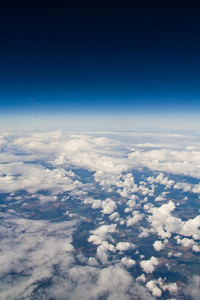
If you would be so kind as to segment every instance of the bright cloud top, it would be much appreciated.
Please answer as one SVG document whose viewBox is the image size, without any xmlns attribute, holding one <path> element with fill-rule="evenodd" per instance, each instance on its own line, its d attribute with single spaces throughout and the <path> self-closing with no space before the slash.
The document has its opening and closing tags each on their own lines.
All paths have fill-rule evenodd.
<svg viewBox="0 0 200 300">
<path fill-rule="evenodd" d="M 183 135 L 148 133 L 108 133 L 95 132 L 70 134 L 61 130 L 53 132 L 3 132 L 0 136 L 0 191 L 2 196 L 1 213 L 2 248 L 1 253 L 1 297 L 12 299 L 34 296 L 61 299 L 67 293 L 69 299 L 100 299 L 104 297 L 111 299 L 149 299 L 175 296 L 179 292 L 192 295 L 191 288 L 198 281 L 196 276 L 189 279 L 188 291 L 181 291 L 182 287 L 175 282 L 168 282 L 166 278 L 156 277 L 156 271 L 170 270 L 173 266 L 173 260 L 185 257 L 184 251 L 189 250 L 191 255 L 197 255 L 200 251 L 200 216 L 197 210 L 187 215 L 181 208 L 186 206 L 193 197 L 198 201 L 200 192 L 199 184 L 200 172 L 200 145 L 196 138 L 190 139 Z M 132 277 L 135 271 L 137 275 L 137 281 Z M 143 246 L 148 245 L 148 252 Z"/>
</svg>

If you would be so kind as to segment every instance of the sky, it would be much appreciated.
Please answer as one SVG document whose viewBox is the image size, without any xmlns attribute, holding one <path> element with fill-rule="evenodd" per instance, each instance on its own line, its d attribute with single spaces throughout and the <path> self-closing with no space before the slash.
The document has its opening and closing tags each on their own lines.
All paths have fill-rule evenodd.
<svg viewBox="0 0 200 300">
<path fill-rule="evenodd" d="M 1 39 L 0 56 L 0 115 L 3 120 L 8 116 L 14 118 L 23 116 L 27 118 L 32 117 L 37 118 L 41 116 L 64 117 L 102 116 L 129 117 L 154 116 L 183 115 L 188 117 L 197 116 L 200 108 L 200 55 L 200 34 L 199 1 L 136 1 L 84 1 L 54 1 L 50 0 L 10 1 L 2 1 L 2 8 L 0 14 L 0 35 Z"/>
</svg>

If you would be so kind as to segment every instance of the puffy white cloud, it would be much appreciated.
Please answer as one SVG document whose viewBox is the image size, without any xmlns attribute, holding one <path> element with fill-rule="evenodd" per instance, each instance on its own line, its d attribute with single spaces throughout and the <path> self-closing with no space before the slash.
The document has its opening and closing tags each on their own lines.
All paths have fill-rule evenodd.
<svg viewBox="0 0 200 300">
<path fill-rule="evenodd" d="M 146 287 L 147 287 L 149 291 L 151 291 L 154 296 L 156 297 L 160 297 L 162 294 L 162 290 L 164 291 L 168 290 L 170 293 L 171 294 L 177 294 L 178 292 L 178 287 L 176 283 L 170 283 L 166 284 L 164 280 L 162 278 L 158 278 L 158 280 L 149 280 L 151 281 L 147 282 Z"/>
<path fill-rule="evenodd" d="M 189 280 L 188 285 L 185 290 L 185 294 L 195 300 L 199 300 L 200 290 L 200 276 L 196 275 L 189 278 Z"/>
<path fill-rule="evenodd" d="M 165 283 L 165 279 L 167 278 L 163 279 L 160 277 L 156 280 L 154 280 L 154 283 L 160 286 L 163 291 L 169 290 L 168 291 L 172 294 L 177 294 L 178 292 L 178 287 L 176 283 Z"/>
<path fill-rule="evenodd" d="M 149 230 L 146 228 L 142 228 L 142 232 L 140 233 L 138 237 L 141 238 L 145 238 L 149 236 Z"/>
<path fill-rule="evenodd" d="M 195 243 L 193 239 L 190 239 L 186 238 L 180 239 L 179 235 L 178 237 L 175 237 L 177 241 L 177 244 L 182 244 L 183 247 L 193 247 L 191 246 L 195 245 Z"/>
<path fill-rule="evenodd" d="M 200 252 L 200 248 L 198 244 L 192 239 L 185 238 L 181 239 L 180 236 L 176 236 L 175 239 L 177 240 L 177 244 L 181 244 L 184 247 L 189 248 L 193 248 L 191 249 L 195 252 Z"/>
<path fill-rule="evenodd" d="M 91 198 L 87 198 L 82 201 L 86 204 L 92 204 L 92 208 L 95 209 L 101 209 L 102 207 L 102 213 L 105 214 L 112 214 L 117 207 L 116 203 L 112 199 L 108 198 L 105 200 L 99 200 L 101 199 L 95 200 Z"/>
<path fill-rule="evenodd" d="M 108 251 L 115 252 L 115 248 L 114 245 L 111 244 L 106 241 L 103 241 L 101 245 L 98 246 L 97 251 L 97 255 L 96 253 L 97 258 L 101 261 L 102 264 L 107 264 L 108 262 Z"/>
<path fill-rule="evenodd" d="M 118 300 L 125 299 L 123 300 L 140 299 L 150 299 L 154 300 L 151 297 L 144 288 L 140 286 L 135 283 L 135 285 L 132 284 L 132 280 L 131 277 L 128 272 L 127 272 L 122 268 L 121 267 L 116 265 L 117 266 L 111 266 L 107 268 L 102 270 L 99 277 L 97 282 L 97 286 L 95 291 L 95 295 L 98 295 L 98 298 L 93 296 L 94 297 L 90 299 L 97 299 L 102 296 L 107 295 L 107 298 L 111 300 L 117 299 Z"/>
<path fill-rule="evenodd" d="M 127 225 L 128 227 L 134 225 L 143 219 L 144 215 L 145 214 L 141 214 L 136 211 L 134 212 L 136 212 L 134 216 L 130 218 L 128 218 L 127 223 Z"/>
<path fill-rule="evenodd" d="M 179 257 L 183 254 L 180 252 L 176 253 L 170 252 L 169 251 L 167 255 L 169 256 L 167 257 L 174 257 L 172 256 L 176 257 Z"/>
<path fill-rule="evenodd" d="M 155 198 L 155 202 L 161 201 L 165 201 L 166 199 L 166 194 L 169 192 L 162 192 L 160 195 Z"/>
<path fill-rule="evenodd" d="M 78 189 L 83 188 L 83 184 L 77 180 L 73 180 L 70 173 L 63 169 L 52 169 L 46 168 L 41 165 L 26 163 L 18 162 L 14 163 L 2 164 L 0 166 L 0 171 L 6 175 L 0 178 L 0 188 L 1 192 L 9 193 L 21 190 L 25 190 L 29 193 L 34 193 L 41 190 L 53 190 L 55 194 L 67 191 L 72 191 Z"/>
<path fill-rule="evenodd" d="M 127 201 L 126 205 L 130 207 L 131 208 L 135 207 L 137 203 L 137 202 L 139 199 L 140 198 L 136 195 L 131 195 L 130 200 Z"/>
<path fill-rule="evenodd" d="M 149 259 L 151 260 L 144 260 L 140 262 L 140 265 L 143 270 L 147 273 L 152 273 L 155 269 L 155 267 L 159 264 L 159 260 L 155 257 L 153 256 Z"/>
<path fill-rule="evenodd" d="M 145 283 L 146 282 L 146 278 L 145 274 L 141 274 L 143 275 L 137 277 L 136 281 Z"/>
<path fill-rule="evenodd" d="M 98 266 L 99 265 L 97 261 L 94 257 L 90 257 L 87 262 L 89 264 L 87 265 L 94 266 Z"/>
<path fill-rule="evenodd" d="M 113 212 L 117 207 L 116 203 L 112 200 L 112 199 L 108 198 L 106 200 L 102 202 L 102 206 L 103 210 L 102 209 L 103 214 L 112 214 Z"/>
<path fill-rule="evenodd" d="M 169 180 L 168 177 L 169 176 L 165 176 L 163 175 L 165 174 L 161 173 L 155 177 L 151 176 L 147 178 L 147 181 L 151 183 L 159 183 L 166 186 L 166 188 L 171 188 L 174 184 L 175 182 L 173 180 Z"/>
<path fill-rule="evenodd" d="M 170 200 L 168 203 L 163 205 L 159 207 L 152 207 L 148 210 L 152 215 L 148 216 L 148 220 L 161 238 L 167 238 L 171 237 L 171 233 L 176 233 L 180 234 L 184 236 L 190 236 L 194 238 L 192 239 L 200 239 L 200 229 L 199 231 L 200 223 L 200 215 L 195 217 L 194 219 L 190 219 L 186 221 L 182 221 L 180 218 L 172 216 L 171 212 L 175 210 L 175 204 Z"/>
<path fill-rule="evenodd" d="M 1 241 L 1 268 L 0 272 L 1 282 L 1 295 L 3 298 L 16 299 L 16 298 L 21 299 L 33 293 L 38 282 L 47 281 L 54 275 L 54 266 L 59 265 L 62 260 L 62 266 L 68 268 L 74 261 L 72 253 L 73 252 L 72 239 L 72 233 L 77 222 L 71 221 L 59 223 L 51 223 L 47 221 L 43 221 L 29 220 L 6 215 L 1 223 L 2 240 Z"/>
<path fill-rule="evenodd" d="M 41 203 L 49 202 L 53 202 L 57 200 L 59 198 L 56 196 L 50 196 L 38 195 L 38 197 Z"/>
<path fill-rule="evenodd" d="M 109 217 L 110 220 L 116 220 L 117 218 L 117 221 L 120 217 L 119 213 L 117 212 L 112 213 Z"/>
<path fill-rule="evenodd" d="M 200 169 L 196 167 L 200 164 L 200 151 L 186 151 L 180 150 L 160 149 L 162 150 L 139 151 L 138 150 L 129 154 L 130 163 L 132 160 L 137 161 L 138 165 L 148 168 L 152 170 L 171 173 L 200 178 Z"/>
<path fill-rule="evenodd" d="M 120 251 L 124 251 L 131 250 L 135 249 L 135 245 L 133 243 L 127 242 L 120 242 L 116 245 L 116 249 Z"/>
<path fill-rule="evenodd" d="M 192 250 L 195 252 L 200 252 L 200 246 L 199 246 L 195 244 L 194 246 L 193 244 Z"/>
<path fill-rule="evenodd" d="M 171 232 L 178 232 L 181 230 L 182 226 L 182 220 L 178 218 L 172 216 L 171 213 L 175 208 L 174 202 L 170 201 L 168 203 L 163 205 L 160 207 L 153 207 L 149 209 L 149 212 L 153 214 L 148 217 L 148 220 L 156 231 L 160 237 L 165 238 L 163 239 L 171 237 Z"/>
<path fill-rule="evenodd" d="M 1 223 L 1 231 L 2 235 L 1 244 L 1 254 L 0 285 L 2 299 L 20 299 L 31 298 L 48 299 L 53 298 L 57 300 L 63 299 L 63 295 L 67 294 L 67 298 L 71 300 L 76 299 L 88 300 L 97 299 L 100 297 L 111 299 L 124 299 L 128 300 L 135 299 L 144 299 L 153 300 L 145 288 L 134 282 L 133 278 L 123 267 L 123 263 L 110 266 L 106 268 L 96 268 L 98 264 L 95 258 L 91 257 L 87 260 L 86 256 L 79 256 L 79 260 L 83 258 L 88 265 L 78 266 L 73 258 L 72 234 L 77 225 L 76 221 L 67 221 L 56 223 L 52 223 L 48 221 L 29 220 L 1 214 L 3 220 Z M 103 244 L 108 251 L 113 250 L 113 246 L 104 242 Z M 129 260 L 129 265 L 131 264 L 131 260 Z"/>
<path fill-rule="evenodd" d="M 123 257 L 121 260 L 121 263 L 127 267 L 128 268 L 129 268 L 135 265 L 136 263 L 136 261 L 132 259 L 127 257 Z"/>
<path fill-rule="evenodd" d="M 153 296 L 157 297 L 161 297 L 162 293 L 162 290 L 156 286 L 156 284 L 154 280 L 149 280 L 151 281 L 147 282 L 146 286 L 148 289 L 148 290 L 152 292 Z"/>
<path fill-rule="evenodd" d="M 160 251 L 164 249 L 165 247 L 164 243 L 163 243 L 160 241 L 155 241 L 153 245 L 153 246 L 156 251 Z"/>
<path fill-rule="evenodd" d="M 113 242 L 114 241 L 111 235 L 109 234 L 112 233 L 117 232 L 116 225 L 117 224 L 112 224 L 110 225 L 103 225 L 98 228 L 98 229 L 91 231 L 92 235 L 89 236 L 88 241 L 88 242 L 92 243 L 96 245 L 100 245 L 104 242 L 102 241 L 109 241 Z"/>
<path fill-rule="evenodd" d="M 116 147 L 119 142 L 109 133 L 112 138 L 96 137 L 94 133 L 77 135 L 71 135 L 58 131 L 47 133 L 23 133 L 16 139 L 16 135 L 8 136 L 0 136 L 0 147 L 7 150 L 6 154 L 2 151 L 0 155 L 0 188 L 2 192 L 10 193 L 24 190 L 44 204 L 49 201 L 59 201 L 59 194 L 64 192 L 68 195 L 77 197 L 82 204 L 88 204 L 94 209 L 100 209 L 102 214 L 109 216 L 107 217 L 102 216 L 102 223 L 109 219 L 120 224 L 127 221 L 127 226 L 135 225 L 148 214 L 148 221 L 153 228 L 141 228 L 140 238 L 156 232 L 162 239 L 170 238 L 172 233 L 181 234 L 180 245 L 189 245 L 193 251 L 199 252 L 200 247 L 195 240 L 200 239 L 200 216 L 183 222 L 174 212 L 176 206 L 172 201 L 159 207 L 155 207 L 149 203 L 142 207 L 142 203 L 148 200 L 146 196 L 153 197 L 158 185 L 162 185 L 165 190 L 170 188 L 181 189 L 186 192 L 200 193 L 200 184 L 176 183 L 164 172 L 193 176 L 200 179 L 200 164 L 198 147 L 193 145 L 184 150 L 185 144 L 174 145 L 170 150 L 166 134 L 162 136 L 167 149 L 147 149 L 153 145 L 162 144 L 162 140 L 156 144 L 156 140 L 162 137 L 155 135 L 148 135 L 148 139 L 153 143 L 146 145 L 140 145 L 144 135 L 132 135 L 134 141 L 127 142 L 123 148 Z M 139 299 L 151 299 L 145 288 L 134 283 L 133 278 L 123 269 L 136 263 L 131 258 L 123 257 L 119 264 L 105 268 L 95 268 L 102 263 L 117 264 L 114 256 L 115 250 L 126 251 L 125 245 L 121 242 L 116 245 L 111 233 L 118 233 L 115 225 L 103 225 L 91 232 L 88 241 L 97 246 L 96 257 L 88 257 L 77 254 L 76 258 L 88 265 L 81 267 L 76 264 L 73 255 L 73 248 L 70 238 L 66 237 L 67 242 L 63 247 L 63 241 L 61 237 L 64 233 L 61 227 L 57 228 L 58 237 L 53 233 L 47 238 L 44 231 L 40 229 L 42 224 L 44 228 L 48 227 L 47 232 L 52 228 L 51 222 L 41 223 L 38 221 L 34 223 L 35 233 L 24 233 L 20 236 L 15 230 L 14 244 L 19 240 L 24 252 L 26 266 L 21 266 L 12 262 L 15 268 L 28 274 L 26 283 L 20 276 L 13 284 L 13 291 L 7 283 L 4 290 L 7 296 L 16 294 L 16 287 L 20 287 L 17 292 L 18 298 L 27 298 L 34 293 L 34 289 L 37 288 L 38 298 L 48 295 L 55 299 L 62 299 L 67 290 L 69 299 L 88 299 L 88 290 L 92 299 L 104 298 L 113 299 Z M 79 178 L 71 171 L 66 171 L 71 168 L 77 170 L 82 168 L 93 172 L 95 183 L 82 184 Z M 145 178 L 149 171 L 144 172 L 142 180 L 138 182 L 130 172 L 130 170 L 141 170 L 141 166 L 163 173 Z M 87 198 L 87 191 L 92 190 L 96 184 L 101 186 L 102 192 L 107 193 L 105 200 Z M 153 257 L 151 259 L 141 261 L 141 268 L 148 273 L 152 273 L 158 263 L 157 259 Z M 147 284 L 156 297 L 156 288 L 162 290 L 176 290 L 176 286 L 168 285 L 155 280 L 153 284 Z M 15 200 L 22 204 L 27 198 L 11 194 L 6 201 Z M 38 280 L 51 280 L 52 287 L 38 286 Z M 119 214 L 118 209 L 125 206 L 126 201 L 125 212 L 128 214 L 123 221 Z M 121 288 L 117 286 L 121 274 L 130 282 L 123 282 Z M 118 199 L 109 195 L 109 192 L 117 192 L 122 197 L 127 199 Z M 160 241 L 156 241 L 153 247 L 158 250 L 165 245 Z M 166 192 L 161 192 L 156 201 L 166 200 Z M 45 268 L 33 267 L 37 254 L 40 264 Z M 27 222 L 21 219 L 16 225 L 17 230 Z M 56 276 L 51 264 L 51 260 L 61 276 Z M 111 282 L 110 286 L 104 285 L 103 275 Z M 16 253 L 15 261 L 22 261 L 20 253 Z M 130 150 L 135 145 L 143 150 Z M 68 213 L 69 217 L 74 215 L 70 207 Z M 68 197 L 64 194 L 63 201 L 68 201 Z M 62 254 L 66 261 L 62 266 Z M 48 190 L 47 194 L 43 195 L 42 190 Z M 9 209 L 14 216 L 16 211 Z M 37 244 L 34 236 L 37 232 Z M 117 279 L 112 275 L 117 272 Z M 184 236 L 194 238 L 192 239 L 183 238 Z M 144 208 L 145 215 L 141 213 Z M 172 140 L 172 134 L 168 138 Z M 43 255 L 49 251 L 49 255 Z M 95 225 L 99 222 L 97 218 Z M 70 229 L 65 231 L 71 233 Z M 145 221 L 141 224 L 145 226 Z M 108 261 L 112 254 L 112 259 Z M 118 289 L 116 293 L 113 289 Z"/>
<path fill-rule="evenodd" d="M 174 185 L 174 189 L 180 189 L 184 191 L 185 192 L 191 191 L 192 187 L 192 185 L 188 183 L 182 182 L 178 182 Z"/>
<path fill-rule="evenodd" d="M 180 233 L 183 235 L 188 236 L 192 236 L 194 240 L 195 239 L 200 239 L 200 232 L 199 228 L 200 226 L 200 215 L 199 215 L 194 218 L 184 222 L 183 223 L 182 229 Z"/>
<path fill-rule="evenodd" d="M 177 294 L 178 292 L 178 287 L 176 283 L 170 283 L 168 284 L 164 284 L 162 287 L 163 291 L 169 290 L 168 291 L 172 294 Z"/>
</svg>

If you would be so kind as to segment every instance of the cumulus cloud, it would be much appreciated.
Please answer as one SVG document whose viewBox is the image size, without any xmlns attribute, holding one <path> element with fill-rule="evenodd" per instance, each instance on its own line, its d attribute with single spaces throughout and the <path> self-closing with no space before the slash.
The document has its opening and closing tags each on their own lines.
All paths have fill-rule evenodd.
<svg viewBox="0 0 200 300">
<path fill-rule="evenodd" d="M 104 242 L 102 241 L 107 241 L 114 242 L 114 240 L 111 235 L 110 233 L 114 233 L 117 232 L 116 225 L 117 224 L 113 224 L 109 225 L 103 225 L 96 229 L 91 231 L 92 235 L 89 236 L 88 241 L 89 242 L 94 244 L 95 245 L 100 245 Z"/>
<path fill-rule="evenodd" d="M 44 205 L 49 202 L 62 201 L 66 204 L 68 200 L 77 200 L 80 205 L 89 205 L 93 209 L 99 209 L 101 213 L 101 218 L 97 218 L 94 223 L 97 228 L 89 231 L 88 242 L 96 246 L 96 252 L 88 255 L 77 252 L 74 260 L 72 240 L 72 233 L 77 223 L 60 222 L 56 225 L 46 221 L 34 221 L 17 218 L 15 210 L 10 207 L 9 213 L 15 217 L 4 222 L 9 226 L 4 230 L 3 267 L 4 277 L 3 295 L 11 300 L 14 294 L 19 298 L 32 298 L 36 290 L 39 298 L 46 295 L 55 299 L 62 299 L 67 290 L 69 299 L 97 299 L 101 298 L 116 299 L 152 299 L 145 288 L 134 282 L 133 278 L 125 269 L 135 265 L 135 260 L 125 256 L 121 260 L 115 258 L 121 252 L 134 249 L 134 244 L 125 241 L 121 234 L 124 224 L 138 228 L 138 223 L 141 221 L 139 238 L 145 237 L 156 232 L 161 239 L 171 238 L 172 233 L 182 236 L 177 239 L 178 245 L 191 248 L 193 252 L 199 252 L 200 248 L 197 242 L 200 237 L 200 215 L 184 221 L 177 215 L 175 203 L 171 201 L 159 207 L 159 201 L 166 201 L 167 189 L 180 189 L 184 192 L 200 193 L 200 185 L 186 182 L 176 182 L 170 179 L 170 173 L 200 178 L 200 156 L 199 147 L 192 145 L 185 148 L 184 143 L 170 147 L 167 139 L 177 139 L 177 136 L 163 135 L 161 139 L 166 140 L 165 147 L 161 149 L 162 142 L 155 143 L 162 136 L 148 135 L 152 143 L 142 144 L 143 135 L 133 134 L 134 140 L 127 142 L 123 148 L 118 148 L 119 141 L 109 133 L 108 137 L 96 137 L 95 133 L 74 135 L 59 131 L 33 133 L 27 132 L 9 135 L 4 134 L 0 135 L 0 192 L 11 194 L 5 199 L 12 204 L 13 200 L 25 208 L 27 199 L 38 199 L 37 203 Z M 172 293 L 176 291 L 177 286 L 152 279 L 146 286 L 154 297 L 166 290 Z M 149 260 L 142 260 L 139 265 L 147 273 L 152 273 L 160 261 L 152 256 Z M 165 242 L 157 241 L 152 245 L 156 251 L 160 251 L 164 248 Z M 87 195 L 95 195 L 97 185 L 100 192 L 105 194 L 101 199 L 95 199 Z M 85 183 L 88 177 L 80 177 L 76 175 L 82 168 L 87 172 L 90 183 Z M 12 252 L 10 241 L 16 250 L 9 262 L 6 255 Z M 67 216 L 76 216 L 70 207 L 65 209 Z M 123 241 L 116 244 L 114 238 L 120 232 Z M 27 191 L 28 196 L 14 195 L 19 191 Z M 145 171 L 139 181 L 137 171 L 141 171 L 144 167 Z M 152 203 L 141 204 L 148 201 L 152 202 L 151 196 L 155 198 L 155 207 Z M 126 279 L 118 287 L 121 276 Z M 110 220 L 117 223 L 119 228 L 118 232 L 116 224 L 110 224 Z M 172 250 L 172 257 L 180 255 Z M 11 268 L 18 276 L 11 274 Z M 21 277 L 22 272 L 28 280 Z M 179 136 L 180 141 L 186 137 Z M 122 211 L 126 213 L 125 218 Z"/>
<path fill-rule="evenodd" d="M 188 236 L 192 236 L 194 240 L 199 239 L 200 239 L 200 229 L 199 231 L 200 223 L 200 215 L 196 216 L 195 218 L 191 219 L 188 220 L 182 223 L 183 224 L 182 229 L 180 233 L 183 235 Z"/>
<path fill-rule="evenodd" d="M 162 192 L 160 195 L 155 198 L 155 202 L 161 201 L 165 201 L 166 200 L 166 196 L 168 192 Z"/>
<path fill-rule="evenodd" d="M 174 238 L 177 240 L 177 244 L 182 244 L 183 247 L 193 247 L 191 246 L 195 245 L 195 243 L 193 239 L 190 239 L 186 238 L 180 239 L 180 237 L 178 236 Z"/>
<path fill-rule="evenodd" d="M 189 280 L 188 285 L 185 290 L 185 293 L 186 295 L 191 297 L 192 299 L 197 300 L 199 299 L 200 291 L 200 276 L 196 275 L 189 278 Z"/>
<path fill-rule="evenodd" d="M 103 241 L 101 245 L 98 246 L 97 251 L 97 255 L 96 253 L 97 258 L 101 261 L 102 264 L 107 264 L 108 262 L 108 251 L 114 252 L 116 251 L 114 245 L 111 244 L 106 241 Z"/>
<path fill-rule="evenodd" d="M 107 297 L 109 299 L 125 299 L 129 300 L 134 299 L 153 299 L 145 288 L 134 282 L 132 277 L 121 265 L 133 264 L 132 260 L 126 261 L 124 259 L 125 264 L 118 264 L 110 266 L 106 268 L 96 268 L 98 265 L 97 261 L 91 257 L 87 260 L 87 258 L 79 255 L 79 259 L 87 261 L 88 265 L 81 266 L 76 264 L 73 254 L 74 249 L 72 245 L 72 234 L 78 223 L 74 221 L 66 221 L 58 223 L 53 223 L 46 221 L 30 220 L 1 214 L 2 221 L 1 226 L 2 237 L 1 242 L 1 253 L 0 286 L 2 299 L 18 299 L 31 298 L 48 299 L 53 298 L 57 300 L 63 299 L 63 295 L 67 294 L 68 300 L 78 299 L 89 300 Z M 107 243 L 102 244 L 111 250 L 112 246 Z"/>
<path fill-rule="evenodd" d="M 155 269 L 155 267 L 159 264 L 159 260 L 156 257 L 152 256 L 149 260 L 144 260 L 140 262 L 140 265 L 143 270 L 147 273 L 152 273 Z"/>
<path fill-rule="evenodd" d="M 41 203 L 49 202 L 53 202 L 57 200 L 59 198 L 56 196 L 50 196 L 38 195 L 38 199 L 39 199 Z"/>
<path fill-rule="evenodd" d="M 155 281 L 153 280 L 149 280 L 151 281 L 147 282 L 146 286 L 148 289 L 148 290 L 152 292 L 153 296 L 160 297 L 162 294 L 162 290 L 156 286 Z"/>
<path fill-rule="evenodd" d="M 179 218 L 172 215 L 172 211 L 173 212 L 175 208 L 175 204 L 170 200 L 168 203 L 163 205 L 159 207 L 152 207 L 148 210 L 152 215 L 148 216 L 148 220 L 161 238 L 167 238 L 171 237 L 171 233 L 176 233 L 180 234 L 184 236 L 190 236 L 194 238 L 192 239 L 200 239 L 200 229 L 199 231 L 200 223 L 200 215 L 199 215 L 192 219 L 186 220 L 188 221 L 183 221 Z"/>
<path fill-rule="evenodd" d="M 146 167 L 152 170 L 177 174 L 188 176 L 191 176 L 196 178 L 200 178 L 200 170 L 196 166 L 200 164 L 200 151 L 189 151 L 165 149 L 159 150 L 141 151 L 137 150 L 129 154 L 130 163 L 132 160 L 136 160 L 139 165 Z"/>
<path fill-rule="evenodd" d="M 87 265 L 94 266 L 98 266 L 99 265 L 97 261 L 94 257 L 90 257 L 87 262 L 89 264 Z"/>
<path fill-rule="evenodd" d="M 160 207 L 152 207 L 148 210 L 152 215 L 148 216 L 148 220 L 156 231 L 160 237 L 165 238 L 163 239 L 171 237 L 171 232 L 177 232 L 181 231 L 182 227 L 182 220 L 171 215 L 171 213 L 175 208 L 175 204 L 171 201 L 167 202 L 169 203 L 163 205 Z"/>
<path fill-rule="evenodd" d="M 73 180 L 70 175 L 66 170 L 62 169 L 50 169 L 45 167 L 41 165 L 26 163 L 19 162 L 15 163 L 11 163 L 5 164 L 0 165 L 0 172 L 4 174 L 4 176 L 0 176 L 0 191 L 5 193 L 9 193 L 21 190 L 25 190 L 29 193 L 35 193 L 42 190 L 54 190 L 54 194 L 69 191 L 69 192 L 78 189 L 83 188 L 83 184 L 77 180 Z"/>
<path fill-rule="evenodd" d="M 132 208 L 136 206 L 137 204 L 138 199 L 139 201 L 139 197 L 136 195 L 131 195 L 130 200 L 127 201 L 126 205 L 130 208 Z"/>
<path fill-rule="evenodd" d="M 146 278 L 145 274 L 141 274 L 143 275 L 137 277 L 136 281 L 145 283 L 146 282 Z"/>
<path fill-rule="evenodd" d="M 127 242 L 120 242 L 116 245 L 116 249 L 120 251 L 124 251 L 122 252 L 135 249 L 135 245 L 133 243 Z"/>
<path fill-rule="evenodd" d="M 170 283 L 166 284 L 165 281 L 165 279 L 164 281 L 161 277 L 157 279 L 159 280 L 151 280 L 148 282 L 147 282 L 146 286 L 148 289 L 148 290 L 152 292 L 153 296 L 158 297 L 160 297 L 162 295 L 162 291 L 167 291 L 167 289 L 170 293 L 174 295 L 178 293 L 178 287 L 176 283 Z"/>
<path fill-rule="evenodd" d="M 155 233 L 155 231 L 152 227 L 151 229 L 145 228 L 141 226 L 140 225 L 139 230 L 142 232 L 137 236 L 140 238 L 145 238 L 149 236 L 151 232 L 152 233 Z"/>
<path fill-rule="evenodd" d="M 120 216 L 118 212 L 115 212 L 113 213 L 109 216 L 110 221 L 111 220 L 116 220 L 117 219 L 118 221 Z"/>
<path fill-rule="evenodd" d="M 1 242 L 1 268 L 0 272 L 1 280 L 1 297 L 12 299 L 27 297 L 32 294 L 39 283 L 48 281 L 55 273 L 54 265 L 57 265 L 58 269 L 61 268 L 61 260 L 62 262 L 62 268 L 68 268 L 74 261 L 72 253 L 74 249 L 72 245 L 72 233 L 77 222 L 71 221 L 60 223 L 51 223 L 47 221 L 42 221 L 30 220 L 19 218 L 14 218 L 8 215 L 3 217 L 1 224 L 2 239 Z M 11 281 L 13 285 L 9 285 Z"/>
<path fill-rule="evenodd" d="M 168 177 L 169 176 L 165 176 L 163 175 L 165 174 L 161 173 L 155 177 L 151 176 L 147 178 L 147 181 L 151 183 L 151 184 L 155 183 L 159 183 L 160 184 L 165 185 L 166 188 L 171 188 L 174 184 L 175 182 L 173 180 L 169 180 Z"/>
<path fill-rule="evenodd" d="M 133 267 L 136 263 L 136 261 L 132 259 L 127 257 L 124 257 L 121 259 L 121 263 L 124 265 L 128 268 Z"/>
<path fill-rule="evenodd" d="M 195 245 L 192 246 L 192 250 L 195 252 L 200 252 L 200 246 L 199 246 L 195 244 Z"/>
<path fill-rule="evenodd" d="M 103 214 L 112 214 L 113 212 L 117 207 L 116 203 L 112 200 L 112 199 L 108 198 L 106 200 L 102 202 L 102 206 L 103 210 L 102 209 Z"/>
<path fill-rule="evenodd" d="M 100 211 L 104 214 L 108 214 L 109 215 L 113 213 L 117 208 L 115 201 L 109 198 L 108 198 L 105 200 L 99 200 L 101 199 L 96 200 L 91 198 L 86 198 L 85 200 L 84 198 L 84 203 L 87 204 L 91 204 L 93 209 L 101 209 L 102 207 L 102 211 Z"/>
<path fill-rule="evenodd" d="M 160 241 L 155 241 L 153 245 L 153 246 L 156 251 L 160 251 L 164 249 L 165 247 L 164 243 L 163 243 Z"/>
<path fill-rule="evenodd" d="M 144 215 L 145 214 L 141 214 L 136 211 L 134 212 L 134 216 L 130 218 L 128 218 L 127 223 L 127 225 L 128 227 L 134 225 L 143 219 Z"/>
</svg>

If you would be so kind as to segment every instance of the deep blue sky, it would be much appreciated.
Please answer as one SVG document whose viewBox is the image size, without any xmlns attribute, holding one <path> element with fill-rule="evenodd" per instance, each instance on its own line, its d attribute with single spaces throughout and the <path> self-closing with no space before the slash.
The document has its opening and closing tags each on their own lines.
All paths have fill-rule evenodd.
<svg viewBox="0 0 200 300">
<path fill-rule="evenodd" d="M 57 113 L 100 114 L 171 113 L 197 113 L 200 108 L 200 1 L 145 1 L 141 0 L 135 1 L 83 1 L 55 1 L 49 0 L 31 1 L 15 1 L 3 0 L 0 16 L 0 109 L 2 114 L 19 113 Z"/>
</svg>

